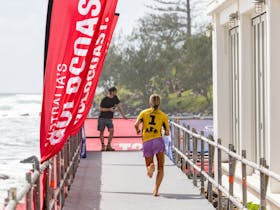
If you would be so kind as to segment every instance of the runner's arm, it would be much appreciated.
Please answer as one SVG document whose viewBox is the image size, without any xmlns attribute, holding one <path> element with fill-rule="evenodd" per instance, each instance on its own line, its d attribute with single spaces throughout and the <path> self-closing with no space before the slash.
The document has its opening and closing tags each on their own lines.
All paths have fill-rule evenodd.
<svg viewBox="0 0 280 210">
<path fill-rule="evenodd" d="M 140 130 L 139 126 L 141 122 L 139 119 L 137 119 L 134 125 L 135 129 L 136 129 L 136 133 L 139 134 L 140 134 L 141 130 Z"/>
</svg>

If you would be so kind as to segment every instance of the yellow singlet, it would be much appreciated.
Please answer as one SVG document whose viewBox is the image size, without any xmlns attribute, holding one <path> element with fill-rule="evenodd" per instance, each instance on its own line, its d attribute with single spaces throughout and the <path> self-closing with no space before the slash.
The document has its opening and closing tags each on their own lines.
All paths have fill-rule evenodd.
<svg viewBox="0 0 280 210">
<path fill-rule="evenodd" d="M 137 121 L 140 120 L 138 121 L 142 122 L 142 138 L 143 142 L 145 142 L 162 136 L 161 134 L 161 130 L 163 126 L 164 130 L 169 130 L 168 118 L 166 114 L 160 110 L 158 109 L 154 111 L 153 112 L 153 108 L 149 108 L 142 111 L 137 118 Z"/>
</svg>

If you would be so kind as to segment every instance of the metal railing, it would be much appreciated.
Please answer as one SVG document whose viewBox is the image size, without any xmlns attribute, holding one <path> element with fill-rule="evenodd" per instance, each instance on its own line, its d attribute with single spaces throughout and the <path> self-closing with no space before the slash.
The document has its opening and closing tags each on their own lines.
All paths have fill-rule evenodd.
<svg viewBox="0 0 280 210">
<path fill-rule="evenodd" d="M 269 169 L 264 158 L 260 158 L 260 165 L 247 159 L 246 158 L 246 151 L 242 149 L 242 156 L 235 153 L 234 147 L 231 143 L 228 149 L 221 144 L 221 139 L 214 140 L 212 136 L 205 138 L 203 130 L 199 135 L 194 128 L 191 130 L 189 126 L 183 126 L 173 121 L 170 122 L 171 128 L 171 136 L 173 143 L 173 147 L 175 158 L 175 163 L 185 172 L 188 177 L 193 179 L 193 184 L 198 187 L 198 176 L 200 176 L 200 184 L 201 194 L 205 195 L 205 183 L 207 180 L 207 192 L 206 196 L 210 203 L 213 201 L 213 187 L 217 188 L 217 199 L 216 206 L 218 210 L 221 210 L 225 207 L 230 210 L 234 209 L 234 205 L 240 209 L 247 209 L 247 167 L 259 172 L 260 183 L 259 201 L 260 199 L 259 210 L 266 210 L 266 202 L 268 179 L 271 178 L 280 183 L 280 175 L 275 173 Z M 235 196 L 234 195 L 234 188 L 233 188 L 236 176 L 235 172 L 237 160 L 241 163 L 241 173 L 242 195 L 241 199 Z M 228 189 L 222 185 L 222 152 L 229 157 L 227 162 L 229 168 L 228 173 Z M 215 174 L 216 179 L 214 179 L 214 151 L 217 152 L 217 156 L 215 164 L 217 174 Z M 222 199 L 223 195 L 227 200 L 225 205 Z M 205 170 L 205 166 L 208 162 L 208 171 Z M 206 144 L 208 147 L 208 151 L 205 151 Z"/>
<path fill-rule="evenodd" d="M 62 209 L 63 206 L 71 185 L 73 182 L 78 166 L 80 159 L 80 150 L 82 137 L 80 131 L 74 136 L 69 138 L 65 144 L 63 148 L 56 156 L 45 162 L 40 165 L 38 159 L 34 156 L 31 157 L 23 161 L 24 162 L 33 161 L 33 169 L 26 173 L 26 180 L 27 182 L 21 190 L 18 193 L 16 188 L 10 188 L 8 191 L 8 196 L 5 200 L 4 206 L 4 210 L 15 210 L 19 206 L 23 206 L 27 210 L 37 210 L 44 209 L 49 210 L 58 209 Z M 42 184 L 44 184 L 45 192 L 42 192 Z"/>
</svg>

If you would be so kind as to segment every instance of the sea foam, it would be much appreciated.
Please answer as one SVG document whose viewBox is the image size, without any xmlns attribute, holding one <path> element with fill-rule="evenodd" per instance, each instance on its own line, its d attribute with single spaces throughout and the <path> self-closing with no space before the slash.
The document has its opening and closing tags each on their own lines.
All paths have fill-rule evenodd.
<svg viewBox="0 0 280 210">
<path fill-rule="evenodd" d="M 0 206 L 2 206 L 5 197 L 7 197 L 7 190 L 11 187 L 15 187 L 19 190 L 22 188 L 25 182 L 25 173 L 29 171 L 32 167 L 32 164 L 26 164 L 20 163 L 21 160 L 33 155 L 39 157 L 39 139 L 40 117 L 42 95 L 38 94 L 0 94 L 0 132 L 1 136 L 0 141 L 0 171 L 1 177 L 7 177 L 4 179 L 0 178 Z"/>
</svg>

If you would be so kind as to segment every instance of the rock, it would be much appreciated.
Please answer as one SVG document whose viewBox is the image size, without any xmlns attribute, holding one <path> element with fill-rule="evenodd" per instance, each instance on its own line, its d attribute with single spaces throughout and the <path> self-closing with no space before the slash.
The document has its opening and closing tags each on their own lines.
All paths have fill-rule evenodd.
<svg viewBox="0 0 280 210">
<path fill-rule="evenodd" d="M 0 179 L 7 180 L 5 179 L 9 179 L 9 176 L 4 174 L 0 174 Z"/>
<path fill-rule="evenodd" d="M 34 156 L 31 156 L 27 158 L 20 161 L 20 163 L 33 163 L 34 161 L 38 161 L 38 158 L 37 157 L 33 155 Z"/>
<path fill-rule="evenodd" d="M 29 116 L 29 113 L 23 113 L 25 114 L 21 114 L 20 116 Z"/>
</svg>

